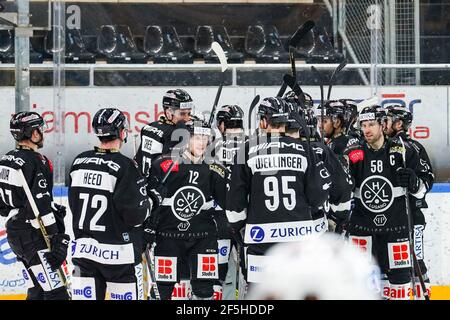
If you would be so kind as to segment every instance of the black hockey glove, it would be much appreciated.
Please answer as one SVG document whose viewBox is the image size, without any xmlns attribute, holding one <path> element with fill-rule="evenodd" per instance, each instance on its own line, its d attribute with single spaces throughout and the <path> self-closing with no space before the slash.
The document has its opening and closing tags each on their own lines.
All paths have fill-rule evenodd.
<svg viewBox="0 0 450 320">
<path fill-rule="evenodd" d="M 156 225 L 153 220 L 151 216 L 144 222 L 143 227 L 144 227 L 143 242 L 143 252 L 147 248 L 147 244 L 150 248 L 156 239 Z"/>
<path fill-rule="evenodd" d="M 66 258 L 68 246 L 70 241 L 70 237 L 66 234 L 59 233 L 51 236 L 51 251 L 44 254 L 47 261 L 50 265 L 52 270 L 55 271 L 60 267 Z"/>
<path fill-rule="evenodd" d="M 397 183 L 400 186 L 408 188 L 408 191 L 414 194 L 418 192 L 420 187 L 420 181 L 413 169 L 409 168 L 399 168 L 396 173 L 396 177 Z"/>
<path fill-rule="evenodd" d="M 55 219 L 59 234 L 60 233 L 65 233 L 65 229 L 64 218 L 66 214 L 66 207 L 58 204 L 52 201 L 51 204 L 52 210 L 55 217 Z"/>
<path fill-rule="evenodd" d="M 160 193 L 155 189 L 150 189 L 152 190 L 147 190 L 147 194 L 151 200 L 152 202 L 152 211 L 156 210 L 162 203 L 163 199 Z"/>
<path fill-rule="evenodd" d="M 347 229 L 349 220 L 349 216 L 342 217 L 337 215 L 333 212 L 331 212 L 327 215 L 329 227 L 329 231 L 332 232 L 339 234 L 344 234 Z"/>
</svg>

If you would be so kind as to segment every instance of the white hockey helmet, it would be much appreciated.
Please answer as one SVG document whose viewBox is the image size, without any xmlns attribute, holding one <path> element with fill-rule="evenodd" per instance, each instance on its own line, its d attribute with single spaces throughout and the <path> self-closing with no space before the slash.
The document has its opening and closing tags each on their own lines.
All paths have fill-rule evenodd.
<svg viewBox="0 0 450 320">
<path fill-rule="evenodd" d="M 266 256 L 270 256 L 263 269 L 263 281 L 250 286 L 248 299 L 269 300 L 368 300 L 381 299 L 380 290 L 380 274 L 379 267 L 373 263 L 356 247 L 336 235 L 327 233 L 319 237 L 314 237 L 305 241 L 277 244 L 267 252 Z"/>
</svg>

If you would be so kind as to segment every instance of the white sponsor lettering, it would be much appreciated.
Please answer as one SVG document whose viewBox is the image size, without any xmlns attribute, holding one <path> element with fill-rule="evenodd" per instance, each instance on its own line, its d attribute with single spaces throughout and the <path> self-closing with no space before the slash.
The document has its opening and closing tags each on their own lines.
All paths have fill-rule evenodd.
<svg viewBox="0 0 450 320">
<path fill-rule="evenodd" d="M 285 170 L 305 172 L 307 168 L 308 164 L 306 157 L 296 154 L 274 154 L 270 155 L 260 155 L 253 157 L 248 160 L 248 165 L 251 169 L 253 173 L 258 172 L 277 171 L 281 170 Z"/>
<path fill-rule="evenodd" d="M 218 279 L 218 261 L 217 254 L 198 254 L 197 277 L 199 279 Z"/>
<path fill-rule="evenodd" d="M 109 173 L 100 171 L 92 170 L 79 169 L 74 171 L 70 174 L 72 179 L 71 186 L 74 187 L 80 187 L 94 189 L 99 190 L 97 189 L 108 191 L 112 193 L 114 191 L 117 180 L 117 178 Z"/>
<path fill-rule="evenodd" d="M 264 280 L 261 275 L 264 269 L 267 260 L 267 256 L 259 256 L 248 254 L 247 257 L 247 274 L 248 282 L 263 282 Z"/>
<path fill-rule="evenodd" d="M 163 148 L 163 144 L 160 142 L 152 138 L 146 136 L 142 136 L 142 142 L 141 147 L 142 151 L 152 154 L 157 154 L 162 153 Z"/>
<path fill-rule="evenodd" d="M 81 238 L 76 240 L 72 248 L 73 253 L 72 258 L 83 258 L 98 262 L 103 264 L 114 265 L 127 264 L 134 263 L 134 251 L 133 244 L 116 245 L 100 243 L 94 239 L 88 238 Z"/>
<path fill-rule="evenodd" d="M 310 236 L 324 233 L 328 227 L 327 221 L 324 217 L 313 221 L 312 220 L 289 222 L 276 223 L 258 224 L 247 224 L 245 230 L 245 236 L 244 241 L 249 244 L 260 243 L 291 242 L 298 241 Z"/>
<path fill-rule="evenodd" d="M 175 257 L 159 256 L 155 256 L 155 277 L 157 281 L 170 282 L 176 282 L 177 280 L 177 258 Z"/>
<path fill-rule="evenodd" d="M 101 158 L 95 157 L 81 157 L 83 158 L 78 158 L 74 161 L 73 165 L 84 164 L 93 164 L 103 166 L 101 165 L 106 165 L 111 169 L 117 172 L 120 170 L 120 165 L 116 163 L 111 160 L 105 160 Z"/>
<path fill-rule="evenodd" d="M 267 143 L 261 143 L 255 146 L 251 146 L 249 150 L 249 153 L 255 153 L 259 150 L 266 149 L 275 149 L 288 148 L 292 148 L 299 151 L 304 151 L 304 148 L 302 144 L 293 142 L 290 143 L 275 141 Z"/>
<path fill-rule="evenodd" d="M 0 182 L 10 185 L 18 186 L 22 186 L 22 181 L 17 170 L 10 168 L 6 166 L 1 166 L 0 164 Z"/>
</svg>

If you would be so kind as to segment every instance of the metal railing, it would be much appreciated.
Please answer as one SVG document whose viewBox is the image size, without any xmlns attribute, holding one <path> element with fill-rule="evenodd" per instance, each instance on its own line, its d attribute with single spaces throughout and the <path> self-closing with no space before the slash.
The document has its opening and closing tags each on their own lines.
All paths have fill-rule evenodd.
<svg viewBox="0 0 450 320">
<path fill-rule="evenodd" d="M 127 70 L 140 71 L 159 71 L 163 70 L 172 71 L 203 71 L 207 70 L 212 71 L 214 70 L 221 71 L 221 64 L 64 64 L 65 70 L 72 70 L 89 71 L 89 86 L 94 86 L 94 71 L 122 71 Z M 344 70 L 349 70 L 368 69 L 375 73 L 377 69 L 412 69 L 416 70 L 431 69 L 450 69 L 450 63 L 442 63 L 440 64 L 379 64 L 375 65 L 369 64 L 348 64 Z M 287 74 L 291 69 L 291 64 L 230 64 L 229 68 L 232 74 L 232 86 L 237 86 L 237 71 L 256 70 L 281 70 L 285 69 Z M 310 69 L 313 65 L 316 69 L 334 70 L 339 64 L 311 64 L 297 63 L 296 66 L 297 71 Z M 54 66 L 52 63 L 45 63 L 41 64 L 30 64 L 30 70 L 53 70 Z M 0 64 L 0 70 L 15 70 L 15 64 Z"/>
</svg>

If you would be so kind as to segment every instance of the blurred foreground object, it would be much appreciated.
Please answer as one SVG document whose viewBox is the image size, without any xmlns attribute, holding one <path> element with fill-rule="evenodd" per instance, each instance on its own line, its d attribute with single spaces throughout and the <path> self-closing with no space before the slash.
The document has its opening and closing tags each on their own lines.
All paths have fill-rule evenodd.
<svg viewBox="0 0 450 320">
<path fill-rule="evenodd" d="M 379 268 L 355 247 L 338 236 L 333 234 L 326 234 L 303 241 L 278 244 L 268 251 L 266 255 L 271 257 L 262 272 L 264 281 L 250 287 L 248 299 L 279 300 L 368 300 L 381 299 L 379 282 L 380 276 Z"/>
</svg>

